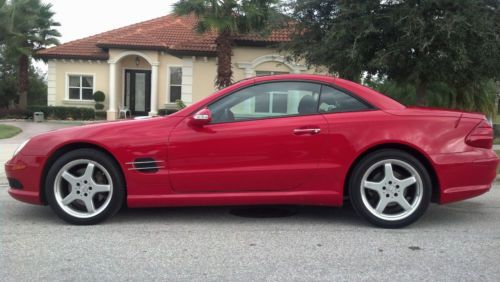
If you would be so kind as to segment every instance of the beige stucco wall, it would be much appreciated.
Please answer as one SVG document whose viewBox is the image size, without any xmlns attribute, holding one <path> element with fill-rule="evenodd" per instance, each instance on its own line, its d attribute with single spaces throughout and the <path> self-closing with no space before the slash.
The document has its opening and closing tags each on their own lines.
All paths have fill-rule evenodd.
<svg viewBox="0 0 500 282">
<path fill-rule="evenodd" d="M 152 64 L 158 65 L 158 109 L 175 106 L 169 102 L 169 66 L 183 67 L 183 100 L 188 104 L 196 102 L 217 91 L 214 85 L 217 67 L 216 57 L 188 56 L 181 57 L 158 51 L 137 51 L 112 49 L 109 51 L 110 57 L 110 62 L 115 62 L 117 71 L 116 78 L 116 106 L 123 105 L 125 69 L 133 69 L 152 70 Z M 94 74 L 94 91 L 101 90 L 106 94 L 106 105 L 108 105 L 109 87 L 109 64 L 105 61 L 55 60 L 50 60 L 49 65 L 49 100 L 55 100 L 54 105 L 75 106 L 93 106 L 93 102 L 68 101 L 66 98 L 67 86 L 66 78 L 68 74 Z M 274 71 L 294 73 L 314 73 L 318 70 L 305 68 L 302 64 L 283 63 L 283 56 L 277 49 L 260 47 L 240 47 L 236 46 L 233 50 L 233 78 L 235 82 L 255 75 L 255 71 Z M 135 63 L 138 56 L 139 64 Z"/>
<path fill-rule="evenodd" d="M 55 102 L 51 105 L 58 106 L 73 106 L 94 107 L 94 101 L 72 101 L 68 100 L 68 75 L 72 74 L 81 75 L 90 75 L 94 76 L 94 92 L 99 90 L 104 92 L 106 95 L 106 99 L 105 104 L 107 104 L 108 97 L 107 95 L 109 88 L 109 83 L 108 79 L 109 73 L 109 68 L 107 63 L 103 61 L 91 61 L 69 60 L 51 60 L 49 63 L 49 72 L 54 72 L 54 75 L 49 76 L 49 85 L 53 85 L 56 86 L 49 90 L 49 98 L 51 95 L 55 97 Z"/>
<path fill-rule="evenodd" d="M 193 97 L 193 102 L 196 102 L 208 96 L 216 91 L 215 82 L 217 72 L 216 57 L 212 57 L 210 58 L 206 58 L 206 62 L 204 58 L 197 58 L 194 63 L 193 70 L 193 89 L 192 93 Z"/>
</svg>

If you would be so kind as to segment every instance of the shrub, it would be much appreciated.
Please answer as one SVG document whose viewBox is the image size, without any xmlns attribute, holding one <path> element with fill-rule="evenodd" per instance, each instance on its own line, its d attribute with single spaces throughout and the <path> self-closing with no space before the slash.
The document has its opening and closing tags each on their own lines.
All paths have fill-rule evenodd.
<svg viewBox="0 0 500 282">
<path fill-rule="evenodd" d="M 105 94 L 101 91 L 96 91 L 93 95 L 94 101 L 96 102 L 95 105 L 95 110 L 100 111 L 104 109 L 104 105 L 102 103 L 105 99 Z"/>
<path fill-rule="evenodd" d="M 98 120 L 106 120 L 107 118 L 107 113 L 104 111 L 96 111 L 95 114 L 95 119 Z"/>
<path fill-rule="evenodd" d="M 95 110 L 102 111 L 104 108 L 105 107 L 104 104 L 98 103 L 96 103 L 95 106 Z"/>
<path fill-rule="evenodd" d="M 159 109 L 158 111 L 158 115 L 160 116 L 164 116 L 172 114 L 178 111 L 177 109 Z"/>
<path fill-rule="evenodd" d="M 13 109 L 1 108 L 0 111 L 0 118 L 3 119 L 26 119 L 30 117 L 30 112 L 26 110 L 18 109 Z"/>
<path fill-rule="evenodd" d="M 104 102 L 105 98 L 105 94 L 101 91 L 96 91 L 93 95 L 93 97 L 94 101 L 100 103 L 100 102 Z"/>
<path fill-rule="evenodd" d="M 185 103 L 180 99 L 178 99 L 174 102 L 176 102 L 177 109 L 180 110 L 186 107 Z"/>
<path fill-rule="evenodd" d="M 33 116 L 33 112 L 43 112 L 46 119 L 57 119 L 64 120 L 68 119 L 79 120 L 93 120 L 95 117 L 95 113 L 94 109 L 88 108 L 71 107 L 55 106 L 28 106 L 28 116 Z"/>
</svg>

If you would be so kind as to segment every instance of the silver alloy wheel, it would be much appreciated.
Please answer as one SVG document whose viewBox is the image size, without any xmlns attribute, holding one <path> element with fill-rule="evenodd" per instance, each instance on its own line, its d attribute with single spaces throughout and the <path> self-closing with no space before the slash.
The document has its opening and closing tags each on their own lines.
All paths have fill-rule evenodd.
<svg viewBox="0 0 500 282">
<path fill-rule="evenodd" d="M 93 160 L 83 159 L 79 159 L 70 162 L 63 166 L 59 171 L 55 179 L 54 187 L 55 197 L 58 205 L 69 215 L 79 218 L 89 218 L 98 215 L 108 206 L 111 201 L 113 190 L 113 183 L 109 172 L 101 165 Z"/>
<path fill-rule="evenodd" d="M 423 195 L 423 183 L 420 175 L 415 168 L 406 162 L 394 159 L 387 159 L 374 164 L 364 173 L 361 183 L 361 194 L 363 203 L 370 213 L 381 219 L 389 221 L 398 221 L 406 218 L 416 211 L 422 201 Z"/>
</svg>

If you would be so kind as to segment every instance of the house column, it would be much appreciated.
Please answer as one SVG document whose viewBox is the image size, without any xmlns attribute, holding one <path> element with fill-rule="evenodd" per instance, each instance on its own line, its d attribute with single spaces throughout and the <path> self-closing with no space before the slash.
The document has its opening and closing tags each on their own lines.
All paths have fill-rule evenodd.
<svg viewBox="0 0 500 282">
<path fill-rule="evenodd" d="M 114 62 L 109 62 L 109 94 L 108 92 L 109 100 L 109 108 L 107 112 L 107 120 L 116 120 L 116 63 Z"/>
<path fill-rule="evenodd" d="M 158 114 L 158 67 L 159 63 L 154 63 L 152 64 L 151 85 L 151 100 L 150 109 L 151 107 L 149 114 L 150 116 L 154 116 Z"/>
</svg>

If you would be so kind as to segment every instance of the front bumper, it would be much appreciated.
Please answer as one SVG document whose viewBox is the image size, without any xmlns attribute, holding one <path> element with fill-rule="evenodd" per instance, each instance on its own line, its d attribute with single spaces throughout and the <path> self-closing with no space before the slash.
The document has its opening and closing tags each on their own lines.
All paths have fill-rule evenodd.
<svg viewBox="0 0 500 282">
<path fill-rule="evenodd" d="M 17 182 L 16 185 L 10 185 L 8 192 L 12 197 L 20 201 L 32 204 L 43 205 L 42 195 L 40 193 L 42 169 L 45 157 L 16 155 L 15 157 L 8 161 L 5 165 L 6 174 L 10 184 Z"/>
<path fill-rule="evenodd" d="M 440 190 L 438 203 L 445 204 L 462 200 L 478 196 L 487 192 L 491 189 L 493 181 L 495 181 L 497 175 L 496 170 L 499 160 L 495 153 L 491 150 L 479 149 L 475 149 L 472 151 L 460 153 L 442 154 L 431 156 L 437 174 Z"/>
</svg>

